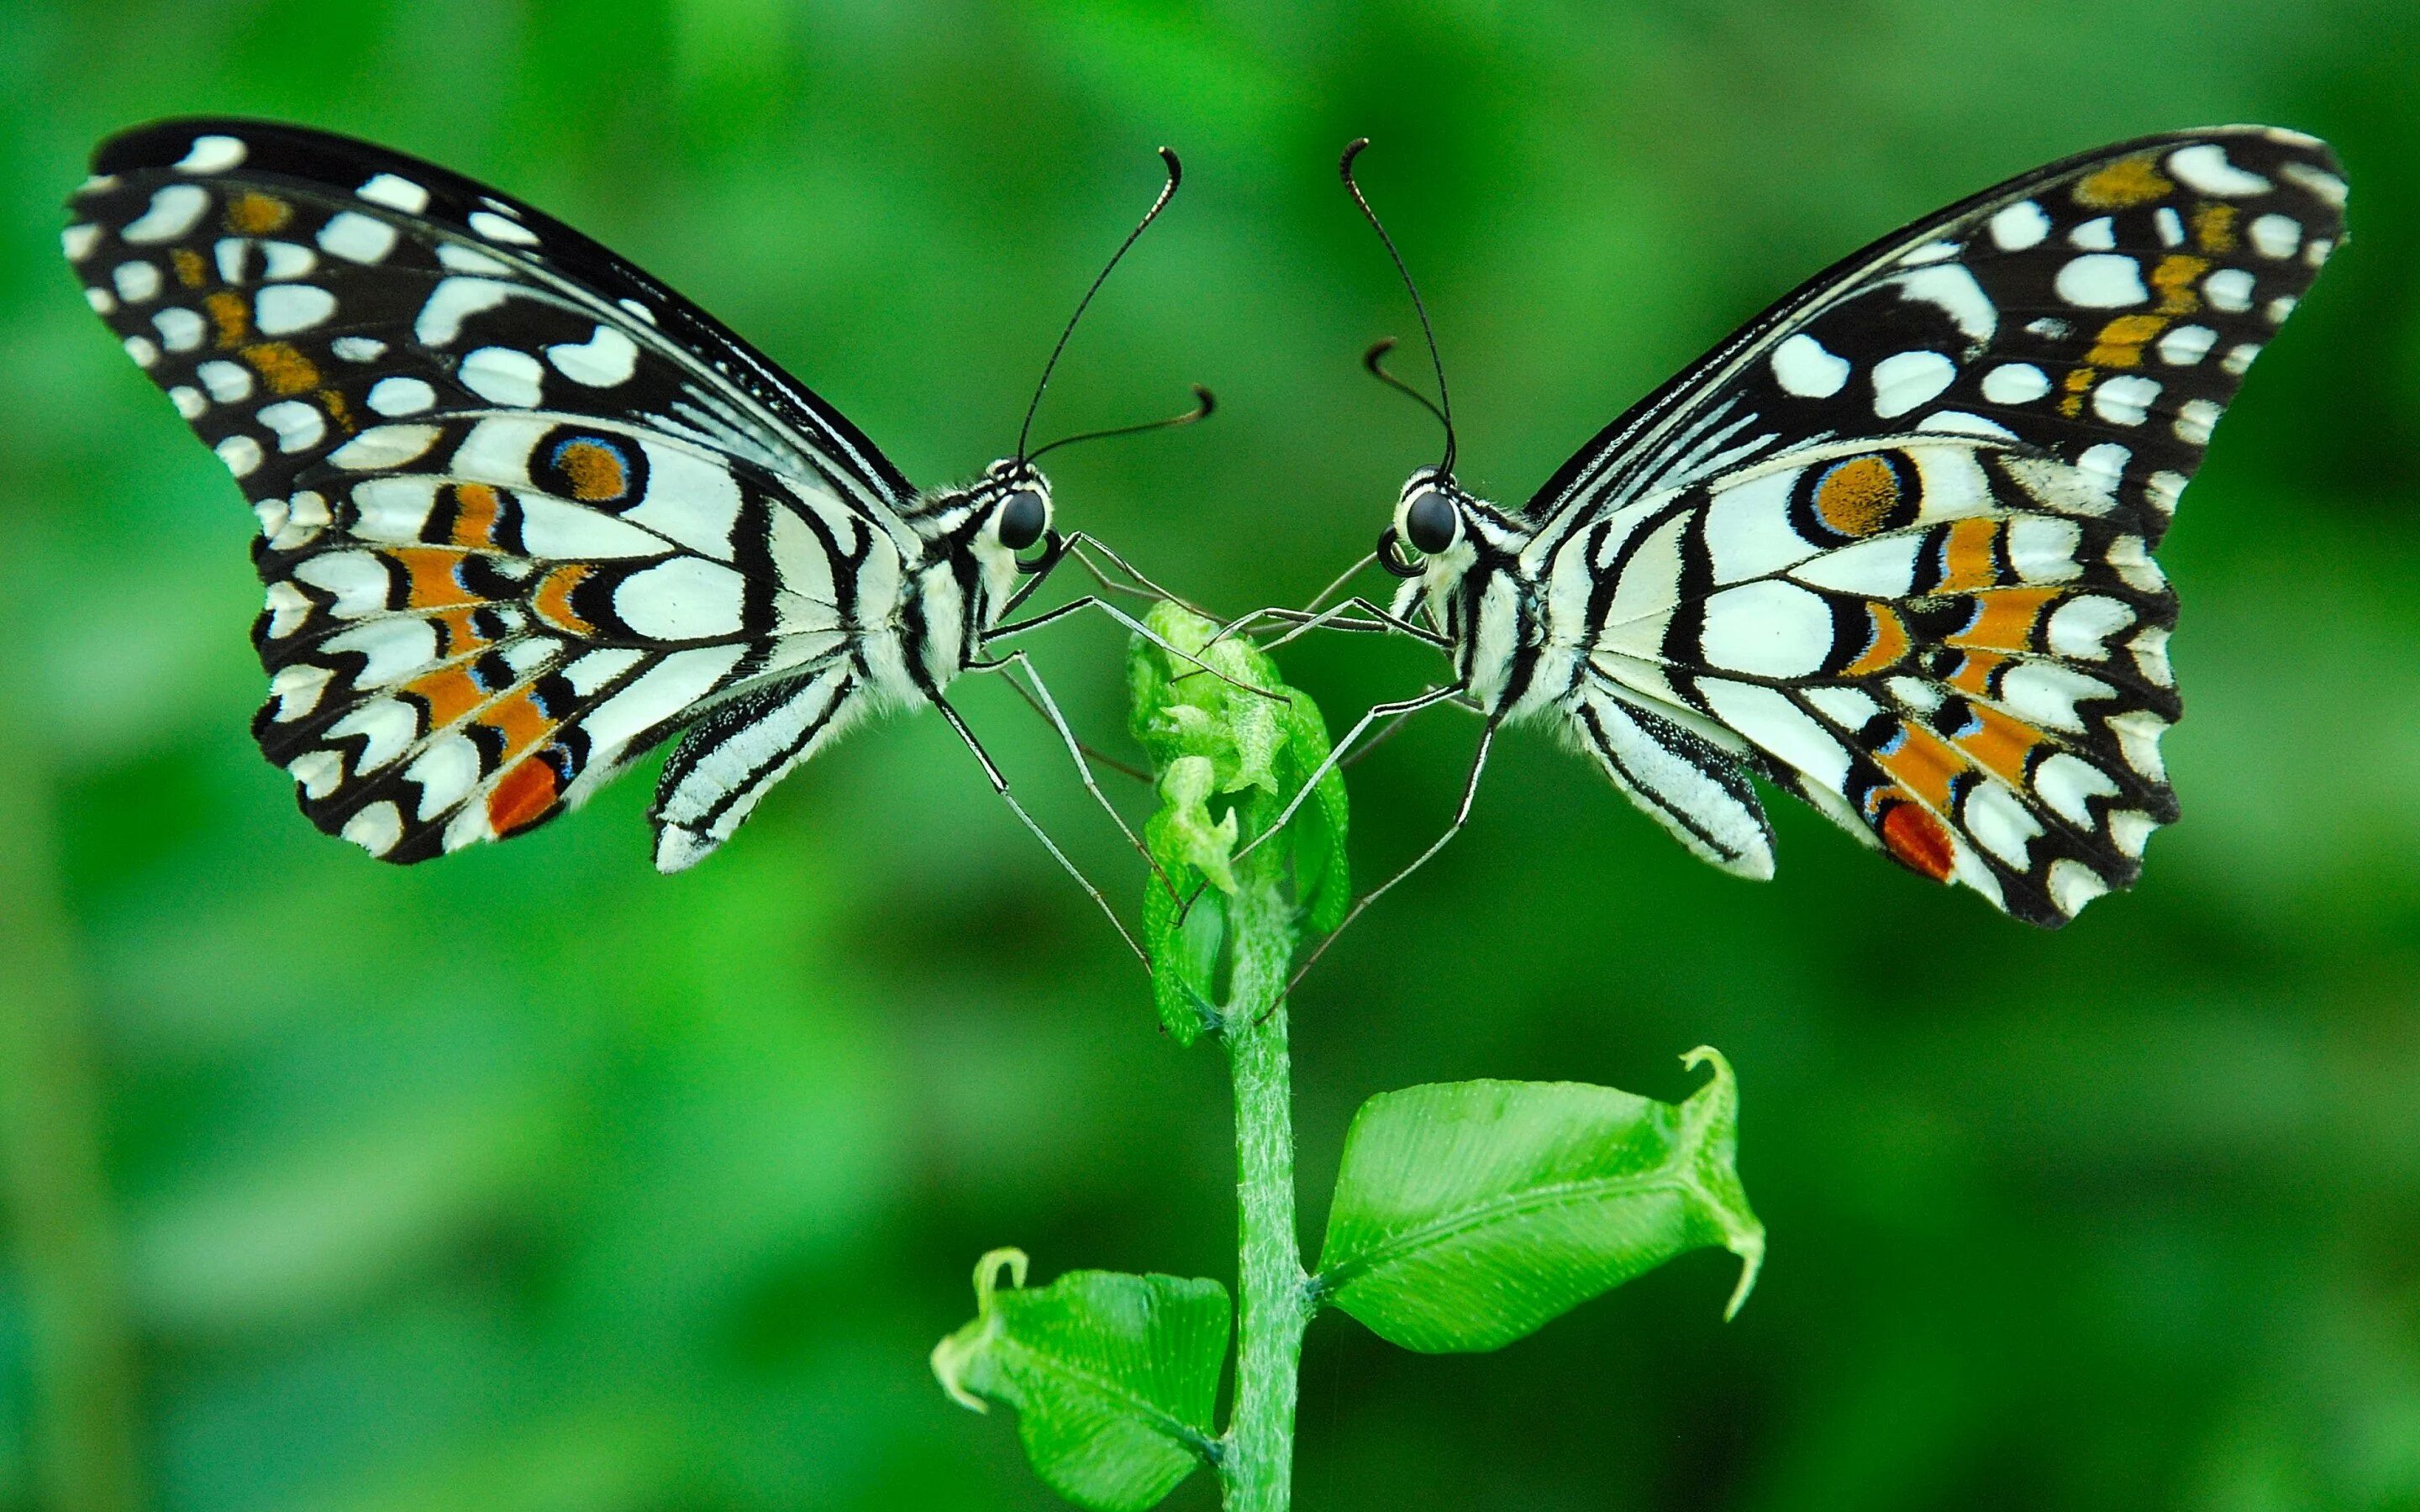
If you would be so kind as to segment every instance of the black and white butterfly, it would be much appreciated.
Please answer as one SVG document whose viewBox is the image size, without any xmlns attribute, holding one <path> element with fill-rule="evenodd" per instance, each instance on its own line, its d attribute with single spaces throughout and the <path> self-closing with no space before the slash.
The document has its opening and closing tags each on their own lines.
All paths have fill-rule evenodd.
<svg viewBox="0 0 2420 1512">
<path fill-rule="evenodd" d="M 2292 131 L 2238 125 L 2131 140 L 2039 168 L 1898 230 L 1809 280 L 1599 433 L 1517 510 L 1479 499 L 1456 483 L 1450 407 L 1437 371 L 1446 456 L 1404 484 L 1375 560 L 1406 581 L 1387 609 L 1359 598 L 1354 627 L 1415 634 L 1452 656 L 1452 681 L 1415 699 L 1374 708 L 1338 748 L 1381 719 L 1452 700 L 1477 709 L 1486 723 L 1453 828 L 1466 822 L 1494 733 L 1510 720 L 1550 722 L 1692 852 L 1741 876 L 1770 876 L 1773 840 L 1752 777 L 1787 788 L 1914 872 L 1967 886 L 2016 918 L 2051 927 L 2137 876 L 2147 836 L 2178 813 L 2158 746 L 2181 711 L 2166 649 L 2177 600 L 2151 554 L 2242 378 L 2341 240 L 2346 183 L 2325 144 Z M 1350 616 L 1280 612 L 1297 625 Z"/>
<path fill-rule="evenodd" d="M 405 863 L 527 830 L 579 803 L 643 751 L 685 726 L 652 810 L 661 871 L 689 868 L 728 838 L 771 785 L 859 718 L 881 707 L 934 703 L 982 757 L 942 691 L 958 673 L 1020 663 L 991 646 L 1078 607 L 1110 608 L 1086 598 L 1016 625 L 1001 623 L 1054 566 L 1097 543 L 1053 530 L 1050 488 L 1023 444 L 969 486 L 921 492 L 846 419 L 706 314 L 582 235 L 494 191 L 429 163 L 334 134 L 254 121 L 191 119 L 145 126 L 102 144 L 62 240 L 93 308 L 240 483 L 261 522 L 255 561 L 269 591 L 253 637 L 272 685 L 254 732 L 268 760 L 291 774 L 309 819 L 384 859 Z M 1130 245 L 1178 187 L 1179 163 L 1166 153 L 1169 179 Z"/>
</svg>

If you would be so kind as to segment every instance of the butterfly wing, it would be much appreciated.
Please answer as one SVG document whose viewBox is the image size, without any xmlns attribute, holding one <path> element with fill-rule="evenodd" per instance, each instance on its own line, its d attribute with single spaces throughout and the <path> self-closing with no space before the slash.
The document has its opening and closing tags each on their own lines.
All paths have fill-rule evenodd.
<svg viewBox="0 0 2420 1512">
<path fill-rule="evenodd" d="M 2061 161 L 1984 192 L 1880 239 L 1809 280 L 1603 430 L 1535 494 L 1525 512 L 1568 529 L 1640 499 L 1808 443 L 1902 431 L 1968 432 L 2008 438 L 2108 476 L 2119 503 L 2155 545 L 2243 374 L 2341 240 L 2345 180 L 2324 142 L 2280 129 L 2239 125 L 2142 138 Z"/>
<path fill-rule="evenodd" d="M 844 705 L 861 698 L 841 631 L 861 592 L 898 580 L 910 485 L 851 424 L 707 316 L 569 227 L 447 170 L 345 138 L 262 122 L 188 119 L 142 128 L 102 144 L 62 239 L 91 304 L 243 486 L 263 524 L 256 557 L 268 598 L 255 635 L 272 689 L 255 727 L 265 755 L 294 776 L 306 815 L 386 859 L 407 862 L 528 828 L 590 794 L 620 765 L 719 700 L 767 687 L 825 687 Z M 659 861 L 704 851 L 659 844 Z"/>
<path fill-rule="evenodd" d="M 2342 238 L 2343 182 L 2321 143 L 2265 128 L 2230 128 L 2132 142 L 2027 175 L 1874 244 L 1796 292 L 1592 442 L 1532 502 L 1543 557 L 1590 592 L 1577 635 L 1591 654 L 1564 712 L 1582 738 L 1609 707 L 1643 705 L 1692 737 L 1659 748 L 1697 762 L 1702 778 L 1667 782 L 1650 810 L 1673 827 L 1731 838 L 1733 870 L 1768 868 L 1739 796 L 1745 770 L 1761 770 L 1919 873 L 1967 884 L 2016 917 L 2056 926 L 2100 893 L 2133 884 L 2149 832 L 2176 817 L 2157 740 L 2181 713 L 2166 653 L 2176 599 L 2150 554 L 2243 372 Z"/>
</svg>

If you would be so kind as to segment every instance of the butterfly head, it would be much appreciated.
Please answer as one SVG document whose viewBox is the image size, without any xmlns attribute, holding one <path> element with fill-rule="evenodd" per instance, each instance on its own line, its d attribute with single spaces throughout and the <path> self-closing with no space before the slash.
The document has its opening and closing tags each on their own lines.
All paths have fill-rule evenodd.
<svg viewBox="0 0 2420 1512">
<path fill-rule="evenodd" d="M 1052 508 L 1049 484 L 1029 459 L 1004 458 L 990 465 L 979 488 L 985 513 L 982 534 L 985 542 L 1001 547 L 1012 556 L 1043 541 L 1050 532 Z"/>
<path fill-rule="evenodd" d="M 1426 579 L 1430 587 L 1441 586 L 1467 569 L 1476 556 L 1471 542 L 1474 514 L 1481 506 L 1443 468 L 1426 466 L 1415 471 L 1402 487 L 1391 525 L 1380 534 L 1377 553 L 1380 565 L 1398 578 Z"/>
</svg>

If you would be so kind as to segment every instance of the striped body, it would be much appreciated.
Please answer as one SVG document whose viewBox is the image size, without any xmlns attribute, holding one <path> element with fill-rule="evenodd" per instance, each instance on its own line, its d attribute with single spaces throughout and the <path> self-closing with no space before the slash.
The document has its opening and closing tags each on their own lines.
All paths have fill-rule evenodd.
<svg viewBox="0 0 2420 1512">
<path fill-rule="evenodd" d="M 1460 685 L 1493 721 L 1548 720 L 1697 854 L 1745 876 L 1771 874 L 1772 840 L 1751 776 L 1789 788 L 1915 872 L 1970 887 L 2018 918 L 2055 926 L 2098 894 L 2135 880 L 2147 835 L 2177 814 L 2157 742 L 2181 713 L 2167 653 L 2176 598 L 2151 554 L 2242 375 L 2340 240 L 2344 186 L 2323 145 L 2297 133 L 2243 126 L 2131 142 L 2038 170 L 1889 236 L 1811 281 L 1601 434 L 1518 512 L 1477 500 L 1435 468 L 1417 471 L 1402 492 L 1391 539 L 1421 547 L 1393 609 L 1423 617 L 1450 641 Z"/>
<path fill-rule="evenodd" d="M 142 129 L 102 144 L 62 243 L 92 306 L 254 501 L 266 602 L 254 637 L 271 687 L 254 731 L 315 824 L 390 861 L 411 861 L 523 831 L 580 802 L 635 757 L 685 726 L 657 794 L 658 865 L 690 865 L 727 838 L 770 784 L 866 712 L 930 701 L 978 656 L 1019 575 L 1000 523 L 1014 498 L 1047 523 L 1048 486 L 1027 463 L 998 463 L 971 487 L 921 495 L 852 424 L 708 316 L 572 229 L 446 170 L 342 137 L 252 121 L 179 121 Z"/>
</svg>

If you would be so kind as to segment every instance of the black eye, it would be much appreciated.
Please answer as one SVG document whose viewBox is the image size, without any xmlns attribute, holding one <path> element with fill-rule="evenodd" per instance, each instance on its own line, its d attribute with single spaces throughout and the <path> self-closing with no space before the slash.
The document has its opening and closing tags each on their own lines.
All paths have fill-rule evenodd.
<svg viewBox="0 0 2420 1512">
<path fill-rule="evenodd" d="M 1040 540 L 1047 525 L 1047 509 L 1041 495 L 1029 490 L 1020 490 L 1010 495 L 999 512 L 997 532 L 1000 542 L 1012 550 L 1022 550 Z"/>
<path fill-rule="evenodd" d="M 1421 552 L 1434 554 L 1445 550 L 1453 544 L 1460 525 L 1459 511 L 1442 493 L 1429 489 L 1414 497 L 1405 511 L 1405 534 L 1410 544 Z"/>
</svg>

